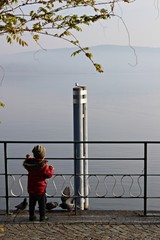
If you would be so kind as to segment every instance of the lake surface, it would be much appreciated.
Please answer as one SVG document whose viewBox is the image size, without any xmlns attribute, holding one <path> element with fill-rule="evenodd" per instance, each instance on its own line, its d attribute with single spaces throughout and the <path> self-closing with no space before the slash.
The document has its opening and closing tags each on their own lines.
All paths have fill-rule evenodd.
<svg viewBox="0 0 160 240">
<path fill-rule="evenodd" d="M 95 60 L 103 66 L 104 70 L 104 74 L 97 73 L 90 62 L 82 55 L 73 58 L 70 56 L 74 49 L 64 49 L 33 52 L 19 54 L 7 56 L 0 56 L 0 65 L 5 69 L 5 76 L 0 89 L 0 97 L 1 101 L 5 102 L 5 108 L 0 110 L 0 140 L 35 141 L 53 141 L 64 140 L 68 141 L 73 140 L 73 87 L 78 83 L 87 87 L 88 95 L 88 132 L 89 140 L 119 141 L 160 141 L 160 49 L 144 48 L 135 48 L 138 62 L 135 66 L 136 58 L 131 48 L 127 47 L 113 46 L 98 46 L 91 49 L 93 53 Z M 110 173 L 129 172 L 133 170 L 139 173 L 143 172 L 143 165 L 136 162 L 119 164 L 118 162 L 95 162 L 89 165 L 90 173 L 106 171 Z M 91 208 L 105 209 L 142 208 L 143 201 L 139 200 L 117 200 L 103 199 L 99 205 L 94 198 L 91 204 Z M 160 151 L 160 147 L 156 146 L 150 147 L 148 162 L 148 169 L 149 173 L 159 173 L 160 165 L 159 161 Z M 60 147 L 51 149 L 48 147 L 48 157 L 65 157 L 67 153 L 70 157 L 72 153 L 72 148 Z M 68 164 L 55 161 L 55 173 L 73 171 L 73 163 Z M 24 148 L 12 149 L 12 156 L 20 158 L 26 155 L 26 151 L 31 151 L 32 146 L 27 146 Z M 89 152 L 90 156 L 98 156 L 105 157 L 108 152 L 103 146 L 101 150 L 97 145 L 95 149 L 91 147 Z M 159 195 L 159 178 L 148 183 L 151 185 L 150 189 L 155 188 L 155 195 Z M 160 207 L 160 200 L 149 201 L 148 208 L 153 209 Z M 3 170 L 3 155 L 1 151 L 1 168 Z M 115 150 L 114 154 L 119 155 L 121 151 Z M 128 149 L 129 154 L 133 152 L 133 149 Z M 0 79 L 4 71 L 0 70 Z M 21 166 L 15 168 L 18 172 Z M 15 166 L 11 166 L 11 170 L 13 170 Z"/>
</svg>

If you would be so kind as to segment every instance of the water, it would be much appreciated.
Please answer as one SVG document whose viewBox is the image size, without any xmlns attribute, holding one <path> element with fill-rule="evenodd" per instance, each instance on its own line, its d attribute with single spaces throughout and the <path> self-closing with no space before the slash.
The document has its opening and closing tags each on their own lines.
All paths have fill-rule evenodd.
<svg viewBox="0 0 160 240">
<path fill-rule="evenodd" d="M 138 64 L 133 67 L 136 59 L 130 47 L 102 46 L 92 48 L 96 62 L 100 62 L 104 69 L 104 73 L 100 74 L 96 72 L 90 62 L 81 55 L 74 58 L 69 57 L 74 49 L 69 49 L 53 50 L 25 53 L 9 56 L 1 56 L 0 63 L 5 70 L 5 77 L 0 88 L 0 93 L 1 101 L 5 102 L 6 107 L 0 111 L 0 140 L 37 140 L 67 140 L 73 140 L 73 115 L 72 90 L 76 82 L 87 87 L 88 91 L 88 118 L 89 140 L 143 140 L 160 140 L 160 103 L 159 99 L 160 93 L 160 49 L 142 48 L 135 48 L 138 59 Z M 89 169 L 90 173 L 100 173 L 104 170 L 109 173 L 130 172 L 134 171 L 143 172 L 143 165 L 136 162 L 130 164 L 114 162 L 95 162 L 89 165 Z M 97 204 L 97 200 L 93 199 L 91 203 L 91 208 L 102 209 L 109 209 L 113 207 L 118 209 L 129 208 L 137 209 L 142 207 L 143 202 L 139 200 L 128 201 L 127 199 L 118 200 L 102 199 L 101 204 Z M 159 146 L 151 146 L 149 153 L 149 163 L 148 171 L 152 173 L 159 173 Z M 47 145 L 48 157 L 54 153 L 54 157 L 66 157 L 66 153 L 71 157 L 72 151 L 71 147 L 58 146 L 52 149 Z M 71 160 L 67 166 L 66 162 L 54 161 L 56 173 L 73 171 L 73 165 Z M 29 145 L 11 149 L 11 154 L 18 157 L 24 157 L 26 153 L 31 151 L 32 147 Z M 106 148 L 96 146 L 96 148 L 90 147 L 89 155 L 102 157 L 107 154 Z M 153 179 L 149 183 L 149 187 L 153 192 L 153 184 L 155 190 L 154 194 L 159 196 L 159 178 Z M 154 201 L 148 200 L 148 208 L 154 209 L 159 207 L 159 199 Z M 17 171 L 22 170 L 21 162 L 18 162 L 15 168 Z M 1 169 L 3 169 L 3 155 L 1 151 Z M 120 151 L 116 150 L 115 154 L 119 157 Z M 11 164 L 10 169 L 14 169 L 13 164 Z M 131 148 L 128 152 L 134 152 Z M 3 74 L 1 70 L 0 78 Z"/>
</svg>

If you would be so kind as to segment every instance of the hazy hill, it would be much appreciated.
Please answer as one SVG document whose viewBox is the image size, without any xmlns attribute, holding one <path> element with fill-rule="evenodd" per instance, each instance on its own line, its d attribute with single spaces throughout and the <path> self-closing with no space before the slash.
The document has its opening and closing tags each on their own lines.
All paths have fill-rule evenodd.
<svg viewBox="0 0 160 240">
<path fill-rule="evenodd" d="M 69 49 L 59 49 L 41 50 L 34 52 L 27 52 L 5 56 L 0 61 L 1 64 L 5 64 L 7 71 L 13 72 L 17 71 L 22 72 L 26 72 L 31 71 L 36 73 L 38 71 L 44 73 L 44 72 L 57 74 L 64 73 L 76 73 L 74 72 L 83 73 L 95 73 L 94 69 L 89 61 L 82 53 L 74 57 L 71 57 L 72 52 L 77 49 Z M 93 53 L 95 61 L 101 63 L 105 71 L 110 72 L 114 70 L 122 72 L 128 70 L 126 69 L 137 71 L 144 69 L 150 71 L 157 71 L 157 67 L 159 67 L 160 63 L 159 64 L 160 49 L 153 48 L 149 48 L 135 47 L 134 50 L 127 46 L 121 46 L 104 45 L 100 46 L 97 46 L 90 48 Z"/>
</svg>

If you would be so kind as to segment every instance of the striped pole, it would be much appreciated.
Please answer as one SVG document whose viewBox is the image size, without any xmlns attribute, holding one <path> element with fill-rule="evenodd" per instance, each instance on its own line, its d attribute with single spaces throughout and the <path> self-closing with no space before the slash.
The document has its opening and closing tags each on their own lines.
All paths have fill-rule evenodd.
<svg viewBox="0 0 160 240">
<path fill-rule="evenodd" d="M 75 195 L 79 196 L 81 197 L 77 199 L 77 206 L 78 204 L 81 210 L 88 209 L 88 198 L 85 197 L 88 196 L 88 144 L 84 143 L 80 143 L 78 142 L 87 141 L 88 139 L 87 116 L 87 91 L 85 86 L 80 86 L 76 85 L 73 89 L 73 117 L 74 125 L 74 141 L 77 142 L 74 147 L 75 149 L 74 171 L 75 177 L 74 181 L 75 189 Z"/>
</svg>

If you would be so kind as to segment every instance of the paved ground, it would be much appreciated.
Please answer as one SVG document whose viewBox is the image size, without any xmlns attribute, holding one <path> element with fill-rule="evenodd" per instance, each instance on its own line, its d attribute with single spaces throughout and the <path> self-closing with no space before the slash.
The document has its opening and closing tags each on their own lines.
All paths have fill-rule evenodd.
<svg viewBox="0 0 160 240">
<path fill-rule="evenodd" d="M 0 212 L 0 239 L 5 240 L 15 240 L 19 239 L 24 240 L 32 239 L 37 240 L 35 239 L 70 240 L 74 239 L 79 240 L 99 240 L 117 239 L 124 240 L 126 239 L 131 240 L 135 239 L 136 240 L 148 239 L 149 240 L 153 239 L 155 240 L 160 239 L 160 212 L 158 213 L 148 215 L 145 217 L 142 212 L 124 211 L 84 211 L 77 214 L 76 216 L 74 212 L 69 213 L 64 211 L 53 211 L 48 213 L 49 220 L 46 222 L 38 222 L 40 221 L 30 222 L 28 220 L 28 211 L 15 215 L 17 214 L 6 215 L 2 212 Z"/>
</svg>

